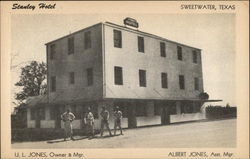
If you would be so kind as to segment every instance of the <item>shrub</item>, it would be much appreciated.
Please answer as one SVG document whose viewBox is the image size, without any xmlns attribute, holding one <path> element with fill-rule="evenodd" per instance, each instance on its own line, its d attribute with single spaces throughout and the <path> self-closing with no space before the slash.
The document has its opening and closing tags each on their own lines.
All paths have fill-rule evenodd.
<svg viewBox="0 0 250 159">
<path fill-rule="evenodd" d="M 213 119 L 228 118 L 237 117 L 237 108 L 235 107 L 230 107 L 228 104 L 226 107 L 218 106 L 210 106 L 206 107 L 206 118 L 209 119 Z"/>
</svg>

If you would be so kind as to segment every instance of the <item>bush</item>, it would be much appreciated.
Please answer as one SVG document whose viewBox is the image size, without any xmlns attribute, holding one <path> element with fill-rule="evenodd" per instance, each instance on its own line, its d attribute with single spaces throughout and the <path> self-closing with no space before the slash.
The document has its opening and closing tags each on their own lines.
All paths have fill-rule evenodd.
<svg viewBox="0 0 250 159">
<path fill-rule="evenodd" d="M 226 107 L 218 106 L 210 106 L 206 107 L 206 118 L 209 119 L 213 119 L 228 118 L 237 117 L 237 108 L 235 107 L 230 107 L 228 104 Z"/>
</svg>

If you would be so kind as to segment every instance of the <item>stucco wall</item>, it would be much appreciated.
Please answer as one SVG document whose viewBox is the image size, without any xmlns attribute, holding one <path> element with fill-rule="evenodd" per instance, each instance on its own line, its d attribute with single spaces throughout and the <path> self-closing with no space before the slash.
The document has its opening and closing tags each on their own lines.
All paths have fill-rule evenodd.
<svg viewBox="0 0 250 159">
<path fill-rule="evenodd" d="M 161 124 L 161 117 L 159 116 L 151 116 L 149 117 L 136 117 L 137 122 L 137 126 L 140 126 L 153 125 Z"/>
<path fill-rule="evenodd" d="M 193 63 L 192 58 L 192 51 L 196 49 L 185 46 L 182 46 L 183 54 L 183 61 L 179 61 L 177 58 L 177 44 L 170 42 L 157 39 L 142 34 L 138 36 L 144 37 L 145 54 L 138 52 L 137 33 L 134 33 L 116 28 L 115 29 L 122 31 L 122 48 L 115 48 L 113 42 L 113 27 L 105 25 L 104 29 L 105 35 L 105 84 L 106 82 L 105 91 L 105 96 L 113 98 L 139 98 L 143 99 L 147 98 L 156 99 L 172 99 L 195 98 L 199 93 L 203 91 L 202 72 L 200 53 L 198 59 L 198 64 Z M 114 66 L 119 66 L 123 68 L 123 85 L 114 85 Z M 139 87 L 139 77 L 138 73 L 139 69 L 146 70 L 147 87 Z M 168 89 L 161 88 L 161 72 L 166 72 L 168 75 Z M 160 42 L 166 42 L 166 57 L 160 57 Z M 179 90 L 179 75 L 185 75 L 185 90 Z M 200 90 L 195 92 L 194 88 L 194 77 L 198 77 L 200 80 L 199 84 Z"/>
<path fill-rule="evenodd" d="M 68 54 L 68 37 L 60 39 L 48 45 L 47 51 L 48 61 L 48 76 L 49 100 L 50 102 L 67 101 L 82 99 L 87 100 L 92 99 L 90 100 L 99 99 L 102 97 L 102 35 L 102 25 L 96 25 L 86 29 L 69 36 L 70 37 L 74 37 L 74 54 Z M 84 33 L 91 30 L 91 48 L 87 49 L 84 49 Z M 87 86 L 87 75 L 86 68 L 93 68 L 94 82 L 93 86 Z M 56 52 L 54 60 L 50 60 L 50 52 L 49 45 L 56 44 Z M 51 77 L 56 75 L 56 91 L 51 93 Z M 69 72 L 74 72 L 75 76 L 75 84 L 69 84 Z"/>
<path fill-rule="evenodd" d="M 170 115 L 170 121 L 171 123 L 180 122 L 186 121 L 199 120 L 206 119 L 205 114 L 203 113 L 191 113 L 189 114 L 184 114 Z"/>
</svg>

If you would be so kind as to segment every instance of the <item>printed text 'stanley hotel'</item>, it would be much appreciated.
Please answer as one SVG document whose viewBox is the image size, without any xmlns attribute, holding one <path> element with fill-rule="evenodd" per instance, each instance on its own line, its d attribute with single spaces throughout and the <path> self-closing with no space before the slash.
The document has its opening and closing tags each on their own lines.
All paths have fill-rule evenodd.
<svg viewBox="0 0 250 159">
<path fill-rule="evenodd" d="M 201 110 L 201 106 L 206 102 L 215 100 L 200 99 L 200 95 L 203 91 L 203 78 L 202 71 L 201 50 L 197 48 L 185 45 L 148 33 L 140 31 L 127 26 L 122 26 L 107 22 L 94 25 L 58 39 L 47 43 L 47 59 L 48 71 L 47 75 L 48 91 L 47 95 L 36 97 L 27 101 L 28 106 L 27 119 L 27 124 L 29 128 L 61 128 L 63 125 L 60 116 L 65 110 L 66 103 L 71 105 L 71 111 L 76 115 L 76 119 L 73 123 L 73 129 L 80 129 L 84 127 L 82 119 L 87 107 L 91 106 L 96 120 L 95 125 L 96 130 L 100 128 L 100 119 L 99 115 L 102 107 L 104 104 L 110 112 L 110 123 L 113 128 L 113 110 L 114 106 L 119 106 L 123 113 L 122 127 L 132 128 L 140 126 L 160 124 L 166 124 L 183 121 L 204 119 L 205 115 Z"/>
</svg>

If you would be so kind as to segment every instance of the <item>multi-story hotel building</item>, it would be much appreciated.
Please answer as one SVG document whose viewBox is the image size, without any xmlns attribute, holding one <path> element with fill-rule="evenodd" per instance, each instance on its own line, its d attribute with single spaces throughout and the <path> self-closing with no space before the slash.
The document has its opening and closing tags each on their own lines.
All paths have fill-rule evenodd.
<svg viewBox="0 0 250 159">
<path fill-rule="evenodd" d="M 201 49 L 193 47 L 176 42 L 148 33 L 137 30 L 130 27 L 117 25 L 109 22 L 96 24 L 50 42 L 46 44 L 47 50 L 47 62 L 48 70 L 47 74 L 48 94 L 42 97 L 37 97 L 37 102 L 28 108 L 27 119 L 29 128 L 35 127 L 40 128 L 61 128 L 63 125 L 60 116 L 65 110 L 65 104 L 71 104 L 71 111 L 75 114 L 76 119 L 73 123 L 73 128 L 80 129 L 84 127 L 82 120 L 87 107 L 91 106 L 95 116 L 95 128 L 100 129 L 100 112 L 102 106 L 106 106 L 110 113 L 110 126 L 113 127 L 113 110 L 114 106 L 119 106 L 123 113 L 123 119 L 122 123 L 123 127 L 131 128 L 140 126 L 160 124 L 167 124 L 175 122 L 204 119 L 205 115 L 201 111 L 201 106 L 209 100 L 200 99 L 199 96 L 203 91 L 203 80 L 201 54 Z"/>
</svg>

